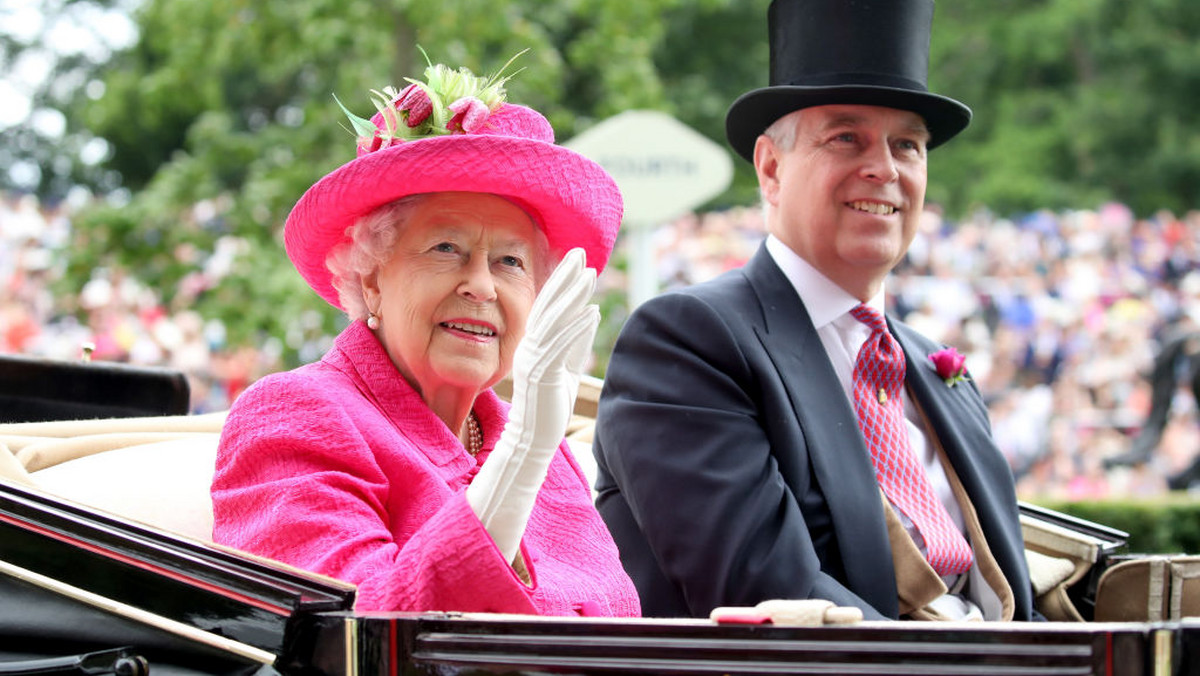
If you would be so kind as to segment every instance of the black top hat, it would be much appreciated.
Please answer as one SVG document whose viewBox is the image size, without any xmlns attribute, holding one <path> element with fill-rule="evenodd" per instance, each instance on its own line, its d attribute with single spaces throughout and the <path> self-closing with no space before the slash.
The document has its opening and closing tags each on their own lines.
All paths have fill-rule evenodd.
<svg viewBox="0 0 1200 676">
<path fill-rule="evenodd" d="M 770 86 L 745 93 L 733 103 L 726 116 L 727 139 L 735 151 L 752 162 L 755 140 L 769 125 L 788 113 L 806 107 L 830 104 L 857 104 L 882 106 L 912 111 L 922 115 L 932 135 L 927 147 L 934 148 L 966 128 L 971 118 L 971 109 L 956 100 L 927 91 L 928 56 L 934 5 L 933 0 L 772 0 L 768 16 L 770 52 Z"/>
</svg>

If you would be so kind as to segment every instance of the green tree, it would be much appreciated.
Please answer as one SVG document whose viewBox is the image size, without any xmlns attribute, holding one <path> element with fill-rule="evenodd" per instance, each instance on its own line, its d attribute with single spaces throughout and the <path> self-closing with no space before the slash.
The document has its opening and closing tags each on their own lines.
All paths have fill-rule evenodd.
<svg viewBox="0 0 1200 676">
<path fill-rule="evenodd" d="M 771 0 L 712 0 L 684 4 L 663 16 L 667 34 L 656 50 L 655 59 L 666 94 L 666 112 L 720 144 L 725 145 L 725 115 L 731 103 L 745 91 L 768 84 L 769 55 L 765 17 Z M 730 189 L 713 199 L 707 207 L 715 208 L 756 203 L 758 199 L 757 182 L 752 165 L 730 151 L 734 161 L 735 176 Z"/>
<path fill-rule="evenodd" d="M 1151 0 L 1131 4 L 1122 0 L 1008 0 L 985 3 L 937 3 L 930 82 L 934 87 L 971 105 L 977 113 L 971 127 L 956 141 L 931 155 L 931 173 L 939 182 L 931 187 L 931 196 L 959 214 L 975 205 L 985 205 L 999 213 L 1094 206 L 1107 198 L 1124 201 L 1142 215 L 1164 208 L 1182 211 L 1200 206 L 1200 102 L 1196 93 L 1200 72 L 1200 5 L 1189 0 Z"/>
<path fill-rule="evenodd" d="M 6 3 L 0 7 L 0 74 L 4 75 L 0 98 L 4 111 L 0 125 L 0 190 L 31 192 L 50 202 L 62 199 L 75 187 L 86 186 L 105 191 L 119 187 L 119 177 L 98 164 L 106 144 L 87 128 L 64 135 L 58 131 L 82 89 L 88 87 L 114 50 L 124 46 L 125 31 L 112 29 L 123 24 L 128 0 L 43 0 L 32 7 L 29 3 Z M 40 84 L 35 78 L 45 71 Z"/>
<path fill-rule="evenodd" d="M 133 16 L 141 38 L 95 73 L 92 62 L 69 63 L 37 104 L 63 113 L 68 128 L 60 149 L 53 149 L 28 126 L 1 131 L 0 160 L 21 156 L 42 167 L 41 195 L 78 180 L 106 192 L 119 185 L 131 198 L 90 212 L 78 222 L 66 286 L 76 290 L 96 266 L 127 268 L 175 303 L 227 321 L 231 341 L 258 343 L 266 336 L 287 336 L 286 361 L 294 364 L 306 334 L 333 334 L 339 317 L 306 288 L 284 257 L 279 234 L 285 216 L 306 186 L 352 157 L 353 142 L 331 97 L 335 94 L 360 114 L 370 113 L 364 92 L 419 74 L 425 64 L 416 47 L 422 45 L 434 60 L 489 72 L 526 47 L 509 95 L 546 113 L 562 140 L 617 112 L 634 108 L 663 109 L 724 145 L 724 112 L 740 93 L 767 83 L 766 0 L 566 0 L 551 3 L 516 0 L 475 0 L 347 2 L 343 0 L 145 0 Z M 1038 209 L 1085 208 L 1113 198 L 1128 203 L 1142 216 L 1164 207 L 1181 213 L 1200 204 L 1200 39 L 1200 5 L 1192 0 L 999 0 L 937 3 L 930 64 L 930 87 L 971 105 L 976 119 L 958 139 L 931 154 L 929 196 L 953 219 L 982 204 L 1005 216 Z M 188 283 L 218 246 L 233 237 L 245 251 L 214 288 Z M 735 158 L 735 184 L 709 206 L 753 203 L 758 198 L 750 164 Z M 103 138 L 112 152 L 102 165 L 79 165 L 79 148 Z M 0 39 L 6 60 L 28 46 Z M 81 0 L 48 0 L 61 11 L 89 4 Z M 620 324 L 621 303 L 613 303 L 611 316 Z"/>
<path fill-rule="evenodd" d="M 425 65 L 418 44 L 435 60 L 489 73 L 522 49 L 531 49 L 515 65 L 526 69 L 509 84 L 510 99 L 544 110 L 561 138 L 628 107 L 663 107 L 663 90 L 651 57 L 664 29 L 657 17 L 678 0 L 651 0 L 633 3 L 586 0 L 546 3 L 446 0 L 439 2 L 346 3 L 341 0 L 150 0 L 134 15 L 142 37 L 133 48 L 119 55 L 102 74 L 103 95 L 71 105 L 71 125 L 105 137 L 113 149 L 108 165 L 133 193 L 129 203 L 92 210 L 80 220 L 67 284 L 75 286 L 97 265 L 130 269 L 173 302 L 226 321 L 232 342 L 259 342 L 269 336 L 291 336 L 284 348 L 289 365 L 300 359 L 296 350 L 307 336 L 294 331 L 299 317 L 318 315 L 321 321 L 305 323 L 318 333 L 334 333 L 341 318 L 302 283 L 285 258 L 279 235 L 285 216 L 301 193 L 321 176 L 353 157 L 354 139 L 344 128 L 333 94 L 361 115 L 371 112 L 365 92 L 420 74 Z M 247 250 L 214 288 L 181 286 L 224 237 L 233 237 Z"/>
</svg>

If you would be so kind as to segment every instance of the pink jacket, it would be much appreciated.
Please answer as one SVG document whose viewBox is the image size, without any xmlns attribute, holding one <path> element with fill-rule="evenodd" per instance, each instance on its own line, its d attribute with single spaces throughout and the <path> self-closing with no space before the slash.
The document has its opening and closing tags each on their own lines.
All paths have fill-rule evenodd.
<svg viewBox="0 0 1200 676">
<path fill-rule="evenodd" d="M 474 407 L 484 430 L 485 446 L 477 461 L 398 373 L 373 334 L 359 321 L 345 329 L 321 361 L 261 379 L 235 401 L 221 436 L 212 491 L 215 541 L 358 585 L 356 610 L 463 611 L 564 615 L 638 616 L 640 609 L 635 589 L 620 564 L 614 542 L 592 504 L 589 485 L 564 443 L 551 463 L 520 546 L 532 580 L 528 586 L 512 571 L 465 500 L 465 489 L 500 435 L 509 407 L 490 390 L 479 396 Z"/>
</svg>

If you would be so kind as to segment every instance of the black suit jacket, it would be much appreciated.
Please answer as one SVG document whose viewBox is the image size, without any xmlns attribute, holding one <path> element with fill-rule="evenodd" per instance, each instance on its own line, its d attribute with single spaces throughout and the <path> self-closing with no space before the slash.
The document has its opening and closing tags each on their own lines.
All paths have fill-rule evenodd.
<svg viewBox="0 0 1200 676">
<path fill-rule="evenodd" d="M 633 313 L 616 343 L 601 395 L 593 448 L 598 462 L 597 505 L 620 549 L 622 561 L 637 586 L 646 616 L 706 616 L 714 606 L 751 605 L 772 598 L 820 598 L 863 609 L 866 619 L 897 618 L 898 600 L 883 509 L 872 465 L 853 411 L 802 302 L 764 246 L 746 266 L 710 282 L 653 298 Z M 992 552 L 1014 590 L 1016 619 L 1030 619 L 1031 594 L 1011 470 L 992 440 L 986 407 L 970 380 L 949 388 L 937 375 L 927 356 L 941 347 L 898 322 L 888 323 L 907 356 L 906 383 L 926 414 L 974 506 Z"/>
</svg>

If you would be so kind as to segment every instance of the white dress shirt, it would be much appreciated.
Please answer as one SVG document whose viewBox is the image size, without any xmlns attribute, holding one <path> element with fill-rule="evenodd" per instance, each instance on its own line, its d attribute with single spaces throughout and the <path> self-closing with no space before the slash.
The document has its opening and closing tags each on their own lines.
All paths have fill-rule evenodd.
<svg viewBox="0 0 1200 676">
<path fill-rule="evenodd" d="M 849 313 L 860 301 L 823 275 L 772 234 L 766 240 L 767 251 L 791 283 L 805 306 L 848 400 L 853 408 L 852 374 L 859 350 L 870 334 L 870 329 Z M 945 507 L 952 521 L 961 533 L 965 531 L 962 511 L 955 497 L 945 470 L 928 438 L 923 422 L 905 387 L 902 394 L 909 447 L 919 460 L 939 500 Z M 980 607 L 959 596 L 948 595 L 931 604 L 947 616 L 964 619 L 980 612 Z M 986 589 L 985 595 L 995 597 L 994 592 L 983 581 L 976 563 L 967 574 L 970 581 L 968 596 L 974 597 L 976 589 L 981 586 Z M 926 546 L 911 520 L 897 508 L 896 514 L 922 553 L 926 553 Z M 865 304 L 884 315 L 885 297 L 883 289 Z M 942 577 L 948 588 L 955 592 L 966 580 L 961 574 Z M 980 599 L 986 618 L 989 605 L 994 607 L 997 618 L 999 601 L 997 597 L 993 603 Z"/>
</svg>

